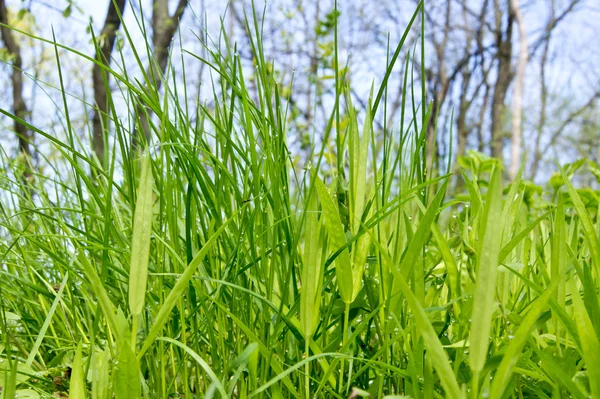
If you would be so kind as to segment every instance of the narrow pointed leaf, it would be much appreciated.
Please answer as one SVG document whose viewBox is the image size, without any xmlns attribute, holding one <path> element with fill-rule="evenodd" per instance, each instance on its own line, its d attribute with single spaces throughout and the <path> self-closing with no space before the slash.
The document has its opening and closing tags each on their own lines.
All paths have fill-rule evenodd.
<svg viewBox="0 0 600 399">
<path fill-rule="evenodd" d="M 131 261 L 129 279 L 129 306 L 130 310 L 133 315 L 139 315 L 142 311 L 144 307 L 146 291 L 152 227 L 153 211 L 153 194 L 152 190 L 153 184 L 151 160 L 149 153 L 146 153 L 142 159 L 141 175 L 136 204 L 133 226 L 133 233 L 131 255 Z"/>
</svg>

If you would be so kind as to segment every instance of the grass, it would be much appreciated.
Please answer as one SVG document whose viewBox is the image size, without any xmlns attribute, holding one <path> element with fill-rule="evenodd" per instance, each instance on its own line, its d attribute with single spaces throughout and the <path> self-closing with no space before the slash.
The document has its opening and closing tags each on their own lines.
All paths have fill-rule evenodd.
<svg viewBox="0 0 600 399">
<path fill-rule="evenodd" d="M 366 111 L 358 115 L 342 72 L 336 74 L 335 99 L 327 126 L 317 134 L 309 153 L 296 163 L 289 146 L 288 105 L 264 55 L 256 16 L 248 22 L 255 67 L 249 71 L 232 49 L 207 49 L 206 65 L 212 69 L 213 106 L 188 107 L 186 88 L 169 72 L 159 93 L 146 75 L 143 81 L 100 63 L 121 90 L 110 97 L 110 151 L 103 161 L 94 157 L 73 125 L 65 101 L 56 107 L 64 114 L 64 139 L 21 120 L 59 155 L 50 160 L 40 151 L 40 165 L 31 182 L 22 180 L 23 160 L 12 161 L 2 152 L 5 173 L 0 180 L 0 382 L 3 398 L 48 397 L 62 393 L 72 398 L 241 398 L 386 397 L 441 398 L 600 397 L 600 303 L 598 299 L 600 251 L 598 218 L 563 171 L 551 202 L 535 201 L 530 184 L 519 177 L 506 185 L 498 161 L 474 154 L 460 162 L 464 192 L 451 185 L 451 175 L 427 170 L 423 155 L 428 114 L 411 84 L 412 62 L 405 61 L 401 127 L 382 131 L 372 124 L 379 114 L 385 116 L 388 80 L 413 23 L 420 15 L 421 3 L 396 49 L 381 85 L 374 88 Z M 131 147 L 131 135 L 141 127 L 140 109 L 152 116 L 149 143 L 138 133 L 139 147 Z M 98 63 L 73 49 L 46 40 L 55 48 L 60 67 L 59 48 Z M 184 60 L 200 56 L 184 51 Z"/>
</svg>

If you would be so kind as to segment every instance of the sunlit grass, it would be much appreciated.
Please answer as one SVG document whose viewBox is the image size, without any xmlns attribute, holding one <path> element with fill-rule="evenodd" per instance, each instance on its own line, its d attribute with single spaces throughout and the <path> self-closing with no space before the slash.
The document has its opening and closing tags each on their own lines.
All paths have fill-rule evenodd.
<svg viewBox="0 0 600 399">
<path fill-rule="evenodd" d="M 534 204 L 529 187 L 520 177 L 506 185 L 499 162 L 476 154 L 460 161 L 464 192 L 454 190 L 450 176 L 426 170 L 424 150 L 427 107 L 418 105 L 421 89 L 410 86 L 412 62 L 398 62 L 406 35 L 396 49 L 388 70 L 404 67 L 402 119 L 393 131 L 381 132 L 372 121 L 384 112 L 389 72 L 366 100 L 367 111 L 355 110 L 342 72 L 335 80 L 336 104 L 332 104 L 329 122 L 308 155 L 295 165 L 289 146 L 287 103 L 264 55 L 255 19 L 248 21 L 255 67 L 248 71 L 231 48 L 224 54 L 210 48 L 206 62 L 213 72 L 214 104 L 190 109 L 178 96 L 186 90 L 167 74 L 163 91 L 103 66 L 120 87 L 126 106 L 110 104 L 111 129 L 108 162 L 96 159 L 79 138 L 64 108 L 66 140 L 29 125 L 60 156 L 52 162 L 40 159 L 44 170 L 29 183 L 20 178 L 24 164 L 1 153 L 6 173 L 0 180 L 0 307 L 0 384 L 4 397 L 47 397 L 61 391 L 73 398 L 202 397 L 335 398 L 406 395 L 414 398 L 457 397 L 600 397 L 600 303 L 598 299 L 600 256 L 597 215 L 582 201 L 563 170 L 564 193 L 558 191 L 554 203 Z M 141 129 L 139 110 L 153 114 L 148 143 Z M 138 147 L 131 146 L 133 132 L 138 135 Z M 420 16 L 420 5 L 410 23 Z"/>
</svg>

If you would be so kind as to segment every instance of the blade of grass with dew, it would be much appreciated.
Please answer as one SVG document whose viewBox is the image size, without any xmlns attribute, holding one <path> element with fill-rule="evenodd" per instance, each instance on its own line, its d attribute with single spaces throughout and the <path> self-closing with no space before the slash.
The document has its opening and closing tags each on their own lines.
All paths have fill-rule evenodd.
<svg viewBox="0 0 600 399">
<path fill-rule="evenodd" d="M 261 341 L 259 337 L 255 335 L 253 331 L 227 309 L 217 302 L 214 302 L 216 306 L 222 309 L 243 331 L 250 339 L 258 344 L 260 353 L 265 357 L 272 356 L 268 348 Z M 276 373 L 283 373 L 283 368 L 278 357 L 273 356 L 269 364 L 269 365 Z M 283 378 L 283 382 L 290 391 L 291 395 L 296 398 L 300 398 L 300 397 L 291 381 L 287 378 Z M 336 384 L 334 379 L 332 385 Z M 328 369 L 327 365 L 324 369 Z"/>
<path fill-rule="evenodd" d="M 51 322 L 57 307 L 62 297 L 63 292 L 68 280 L 69 275 L 65 274 L 55 298 L 49 310 L 46 318 L 39 332 L 33 347 L 30 351 L 25 364 L 29 367 L 31 366 L 46 334 L 46 332 Z"/>
<path fill-rule="evenodd" d="M 152 326 L 149 331 L 143 345 L 138 354 L 138 359 L 142 357 L 154 340 L 159 334 L 170 315 L 171 311 L 186 289 L 196 270 L 217 241 L 218 237 L 223 233 L 228 225 L 234 219 L 231 217 L 222 224 L 212 235 L 202 247 L 202 248 L 185 269 L 171 290 L 154 319 Z"/>
<path fill-rule="evenodd" d="M 564 183 L 566 187 L 575 209 L 581 221 L 584 233 L 589 245 L 589 250 L 591 254 L 592 262 L 596 269 L 597 276 L 600 276 L 600 239 L 594 227 L 593 223 L 587 210 L 580 197 L 563 168 L 559 166 L 560 172 Z"/>
<path fill-rule="evenodd" d="M 14 399 L 16 395 L 17 376 L 19 372 L 18 367 L 18 362 L 15 360 L 13 360 L 4 368 L 3 373 L 4 381 L 1 381 L 1 385 L 2 389 L 3 399 Z"/>
<path fill-rule="evenodd" d="M 153 212 L 153 188 L 152 167 L 150 154 L 148 150 L 142 158 L 141 174 L 133 224 L 133 236 L 131 250 L 131 260 L 129 278 L 129 308 L 132 315 L 136 316 L 140 315 L 144 307 L 147 287 L 147 282 L 148 266 L 150 255 L 150 245 L 152 228 Z"/>
<path fill-rule="evenodd" d="M 576 286 L 574 280 L 570 279 L 568 283 L 569 292 L 572 300 L 574 316 L 582 348 L 582 356 L 586 367 L 592 398 L 600 397 L 600 342 L 580 295 L 579 291 Z"/>
<path fill-rule="evenodd" d="M 495 166 L 492 172 L 485 205 L 481 215 L 479 231 L 483 235 L 478 242 L 476 266 L 476 281 L 473 296 L 473 303 L 478 304 L 473 309 L 471 318 L 473 320 L 470 331 L 470 366 L 475 376 L 473 381 L 477 384 L 478 375 L 483 369 L 487 356 L 496 289 L 495 285 L 502 232 L 501 230 L 502 198 L 501 172 L 499 166 Z M 477 390 L 477 387 L 471 389 Z"/>
<path fill-rule="evenodd" d="M 109 365 L 110 353 L 105 350 L 95 352 L 92 356 L 91 380 L 92 390 L 91 395 L 92 399 L 109 399 L 109 394 L 110 383 L 109 376 Z"/>
<path fill-rule="evenodd" d="M 349 129 L 349 149 L 350 175 L 350 191 L 351 189 L 350 202 L 351 207 L 350 211 L 351 219 L 350 223 L 353 234 L 357 233 L 360 227 L 364 209 L 366 192 L 367 167 L 369 144 L 372 132 L 372 126 L 371 101 L 367 107 L 362 135 L 358 135 L 358 129 L 356 117 L 352 109 Z"/>
<path fill-rule="evenodd" d="M 109 328 L 118 340 L 120 331 L 118 327 L 116 316 L 115 308 L 109 297 L 107 292 L 94 267 L 87 257 L 83 249 L 79 249 L 78 260 L 83 269 L 85 274 L 89 280 L 93 290 L 98 298 L 98 300 L 108 324 Z"/>
<path fill-rule="evenodd" d="M 306 228 L 305 235 L 304 252 L 301 281 L 302 286 L 300 294 L 300 319 L 305 341 L 305 351 L 307 358 L 309 355 L 309 348 L 311 339 L 317 326 L 321 301 L 321 289 L 324 269 L 319 246 L 321 225 L 318 215 L 316 192 L 309 192 L 309 197 L 305 222 Z M 305 372 L 306 376 L 305 389 L 306 395 L 310 397 L 309 376 L 308 363 Z"/>
<path fill-rule="evenodd" d="M 197 353 L 184 344 L 171 338 L 165 337 L 158 337 L 157 340 L 167 342 L 179 347 L 189 354 L 204 370 L 215 385 L 217 389 L 222 396 L 223 399 L 227 399 L 228 396 L 221 382 L 214 372 L 210 367 Z"/>
<path fill-rule="evenodd" d="M 78 343 L 72 367 L 72 372 L 70 380 L 69 398 L 76 399 L 86 399 L 86 384 L 83 370 L 82 351 L 82 343 L 80 342 Z"/>
<path fill-rule="evenodd" d="M 334 248 L 337 249 L 344 247 L 347 243 L 342 223 L 336 206 L 328 190 L 320 178 L 315 173 L 313 176 L 315 186 L 321 203 L 323 215 L 325 219 L 325 226 L 330 237 Z M 347 305 L 353 301 L 353 278 L 351 260 L 347 247 L 340 253 L 335 261 L 338 287 L 341 298 Z"/>
<path fill-rule="evenodd" d="M 551 277 L 552 281 L 557 281 L 558 286 L 556 290 L 555 299 L 558 304 L 564 304 L 566 300 L 566 288 L 564 279 L 567 268 L 567 256 L 566 245 L 567 239 L 564 204 L 558 204 L 554 218 L 554 222 L 551 246 Z M 555 320 L 555 329 L 554 333 L 560 337 L 560 321 L 557 317 Z"/>
<path fill-rule="evenodd" d="M 369 148 L 369 143 L 373 137 L 373 118 L 371 112 L 372 94 L 373 88 L 372 86 L 368 104 L 366 108 L 366 114 L 362 133 L 359 137 L 356 115 L 350 120 L 354 119 L 354 123 L 351 123 L 350 132 L 349 148 L 350 168 L 351 172 L 350 181 L 351 194 L 349 199 L 350 203 L 350 227 L 353 234 L 355 235 L 359 234 L 365 210 L 365 200 L 368 195 L 367 184 L 367 168 Z M 371 236 L 367 233 L 363 233 L 357 240 L 352 254 L 353 290 L 353 300 L 357 296 L 362 286 L 364 270 L 369 250 L 371 246 Z M 371 207 L 370 214 L 374 210 Z M 371 215 L 367 215 L 366 219 Z"/>
<path fill-rule="evenodd" d="M 239 379 L 242 375 L 245 370 L 253 368 L 251 366 L 247 367 L 250 362 L 255 359 L 258 352 L 258 344 L 254 342 L 248 345 L 228 366 L 232 369 L 236 369 L 234 375 L 229 381 L 229 386 L 227 390 L 227 397 L 232 397 L 236 388 L 237 383 Z M 249 372 L 250 375 L 250 369 Z"/>
<path fill-rule="evenodd" d="M 416 231 L 409 243 L 399 265 L 399 271 L 405 281 L 410 278 L 415 272 L 415 267 L 428 238 L 431 233 L 431 227 L 434 222 L 442 203 L 448 183 L 447 179 L 442 185 L 424 214 L 420 221 Z M 392 283 L 391 300 L 390 304 L 391 310 L 399 314 L 399 308 L 401 299 L 399 295 L 400 291 L 399 282 L 396 282 L 395 276 Z M 421 274 L 419 277 L 423 278 Z"/>
<path fill-rule="evenodd" d="M 499 254 L 499 262 L 505 261 L 504 260 L 516 246 L 524 240 L 541 222 L 549 217 L 555 209 L 551 209 L 540 216 L 535 220 L 530 223 L 511 239 L 507 244 L 503 246 Z"/>
<path fill-rule="evenodd" d="M 116 318 L 122 339 L 117 342 L 117 353 L 113 369 L 114 387 L 115 399 L 140 399 L 142 394 L 141 390 L 140 369 L 138 358 L 137 358 L 130 342 L 131 334 L 128 323 L 123 312 L 119 309 Z"/>
<path fill-rule="evenodd" d="M 300 319 L 302 326 L 302 330 L 306 339 L 310 340 L 316 327 L 316 322 L 319 315 L 319 311 L 321 294 L 320 294 L 323 277 L 323 268 L 319 245 L 320 239 L 320 223 L 318 214 L 316 194 L 312 193 L 311 197 L 308 201 L 308 206 L 306 218 L 306 226 L 303 263 L 301 282 L 302 286 L 301 295 Z"/>
<path fill-rule="evenodd" d="M 503 356 L 502 360 L 495 373 L 491 386 L 489 395 L 490 399 L 501 398 L 508 386 L 510 378 L 515 366 L 522 356 L 522 351 L 530 337 L 530 335 L 536 324 L 540 315 L 546 308 L 550 299 L 552 298 L 558 285 L 558 280 L 556 280 L 546 289 L 542 295 L 537 298 L 515 332 L 513 338 Z"/>
<path fill-rule="evenodd" d="M 301 368 L 305 363 L 322 358 L 327 357 L 337 358 L 335 357 L 342 358 L 347 357 L 347 355 L 336 353 L 321 353 L 307 358 L 297 363 L 293 366 L 285 370 L 250 394 L 249 398 L 253 397 L 264 391 L 271 386 L 272 386 L 286 377 L 293 372 Z"/>
<path fill-rule="evenodd" d="M 552 380 L 561 385 L 574 397 L 580 399 L 586 399 L 588 398 L 574 382 L 566 371 L 564 370 L 564 366 L 557 361 L 553 356 L 534 346 L 533 348 L 535 352 L 541 359 L 541 367 L 548 375 Z"/>
<path fill-rule="evenodd" d="M 449 362 L 448 356 L 445 351 L 434 329 L 418 299 L 412 291 L 403 276 L 397 269 L 390 267 L 394 274 L 394 281 L 400 291 L 404 296 L 408 304 L 410 309 L 412 309 L 419 335 L 422 336 L 428 353 L 444 388 L 446 397 L 459 399 L 464 397 Z M 385 256 L 387 262 L 391 262 L 388 256 Z"/>
</svg>

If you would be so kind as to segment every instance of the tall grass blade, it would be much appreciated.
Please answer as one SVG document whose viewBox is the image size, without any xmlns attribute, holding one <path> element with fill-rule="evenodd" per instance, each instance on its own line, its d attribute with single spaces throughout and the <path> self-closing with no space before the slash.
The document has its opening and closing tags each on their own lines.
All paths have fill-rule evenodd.
<svg viewBox="0 0 600 399">
<path fill-rule="evenodd" d="M 83 364 L 82 357 L 82 343 L 80 342 L 77 347 L 74 358 L 72 368 L 72 372 L 70 382 L 69 398 L 76 399 L 86 399 L 86 380 L 84 374 Z"/>
<path fill-rule="evenodd" d="M 337 207 L 328 190 L 320 178 L 315 173 L 313 176 L 314 182 L 321 204 L 325 225 L 333 246 L 336 250 L 345 247 L 347 243 L 344 228 Z M 340 295 L 343 301 L 347 304 L 351 303 L 354 299 L 353 286 L 354 288 L 351 259 L 347 247 L 338 256 L 335 260 L 337 282 Z"/>
<path fill-rule="evenodd" d="M 600 396 L 600 342 L 593 325 L 584 305 L 579 292 L 573 280 L 569 280 L 568 285 L 570 295 L 572 300 L 574 316 L 582 348 L 582 355 L 585 365 L 589 382 L 591 397 L 595 398 Z"/>
<path fill-rule="evenodd" d="M 477 275 L 473 299 L 474 306 L 472 314 L 472 323 L 470 331 L 470 367 L 476 375 L 482 371 L 487 357 L 492 321 L 492 316 L 495 310 L 496 278 L 502 234 L 502 198 L 501 169 L 497 166 L 492 170 L 486 201 L 480 221 L 479 228 L 480 236 L 477 250 L 476 271 Z"/>
<path fill-rule="evenodd" d="M 144 307 L 146 293 L 148 269 L 148 265 L 150 256 L 150 248 L 153 214 L 153 183 L 151 158 L 148 151 L 142 158 L 141 175 L 137 198 L 133 223 L 133 234 L 131 252 L 131 261 L 129 277 L 129 307 L 132 315 L 140 315 Z"/>
</svg>

